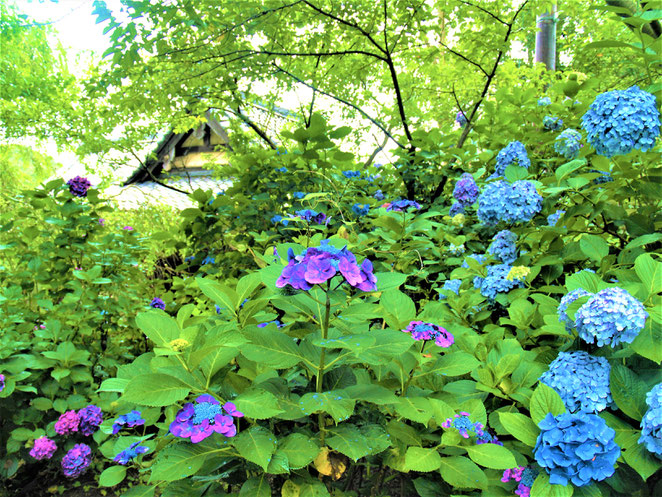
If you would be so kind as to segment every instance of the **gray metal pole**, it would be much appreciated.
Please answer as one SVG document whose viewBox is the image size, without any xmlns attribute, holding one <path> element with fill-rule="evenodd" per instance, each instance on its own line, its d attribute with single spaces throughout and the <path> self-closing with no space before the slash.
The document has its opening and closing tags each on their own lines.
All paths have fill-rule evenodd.
<svg viewBox="0 0 662 497">
<path fill-rule="evenodd" d="M 556 5 L 554 5 L 551 12 L 546 12 L 537 17 L 537 27 L 535 53 L 535 63 L 541 62 L 544 63 L 547 69 L 552 71 L 556 70 Z"/>
</svg>

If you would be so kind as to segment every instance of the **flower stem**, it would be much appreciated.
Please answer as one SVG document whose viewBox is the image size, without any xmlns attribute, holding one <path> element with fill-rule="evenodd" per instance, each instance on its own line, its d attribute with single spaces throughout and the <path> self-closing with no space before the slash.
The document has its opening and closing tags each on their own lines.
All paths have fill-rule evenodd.
<svg viewBox="0 0 662 497">
<path fill-rule="evenodd" d="M 403 387 L 402 392 L 402 396 L 405 397 L 409 386 L 413 378 L 414 373 L 418 367 L 420 363 L 418 359 L 416 364 L 412 369 L 410 373 L 407 381 Z M 425 341 L 421 341 L 421 345 L 419 353 L 419 356 L 422 356 L 423 351 L 427 342 Z"/>
<path fill-rule="evenodd" d="M 323 320 L 321 322 L 322 339 L 326 340 L 328 336 L 331 303 L 328 289 L 327 288 L 325 306 L 325 312 Z M 316 393 L 322 393 L 322 384 L 325 366 L 325 362 L 326 348 L 322 348 L 319 365 L 318 364 L 316 379 Z M 318 428 L 320 432 L 322 445 L 324 445 L 325 434 L 324 413 L 318 413 Z"/>
</svg>

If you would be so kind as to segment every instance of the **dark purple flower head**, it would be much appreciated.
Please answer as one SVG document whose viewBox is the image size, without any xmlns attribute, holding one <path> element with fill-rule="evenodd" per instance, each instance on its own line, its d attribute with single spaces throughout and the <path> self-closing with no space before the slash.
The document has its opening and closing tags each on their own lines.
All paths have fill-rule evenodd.
<svg viewBox="0 0 662 497">
<path fill-rule="evenodd" d="M 121 465 L 125 465 L 140 454 L 147 452 L 149 449 L 144 446 L 139 446 L 140 442 L 135 442 L 126 449 L 115 456 L 114 461 Z"/>
<path fill-rule="evenodd" d="M 60 435 L 69 435 L 78 432 L 79 428 L 80 419 L 78 415 L 73 409 L 62 414 L 57 421 L 54 426 L 55 432 Z"/>
<path fill-rule="evenodd" d="M 166 306 L 165 302 L 160 298 L 158 297 L 154 297 L 150 303 L 150 307 L 157 309 L 165 310 Z"/>
<path fill-rule="evenodd" d="M 387 211 L 395 211 L 397 212 L 414 210 L 418 210 L 422 207 L 418 202 L 404 199 L 400 200 L 396 200 L 382 205 Z"/>
<path fill-rule="evenodd" d="M 461 111 L 459 111 L 456 116 L 455 122 L 459 124 L 460 127 L 464 127 L 467 123 L 468 121 L 466 115 Z"/>
<path fill-rule="evenodd" d="M 85 444 L 76 444 L 62 459 L 61 463 L 65 476 L 72 478 L 76 478 L 84 472 L 91 463 L 91 450 L 89 446 Z"/>
<path fill-rule="evenodd" d="M 132 428 L 136 426 L 143 425 L 145 424 L 145 420 L 141 416 L 141 411 L 133 410 L 126 414 L 119 416 L 114 422 L 112 428 L 112 433 L 116 434 L 124 427 Z"/>
<path fill-rule="evenodd" d="M 327 216 L 323 213 L 318 213 L 317 211 L 309 209 L 300 210 L 295 212 L 295 217 L 297 217 L 308 222 L 314 222 L 317 224 L 324 224 L 327 220 Z"/>
<path fill-rule="evenodd" d="M 215 432 L 220 433 L 227 437 L 232 437 L 236 435 L 236 428 L 233 421 L 233 417 L 240 417 L 244 415 L 231 403 L 227 403 L 222 407 L 213 396 L 205 394 L 196 398 L 196 404 L 188 403 L 177 413 L 175 420 L 170 425 L 170 431 L 174 436 L 182 438 L 190 438 L 192 443 L 197 443 L 210 436 Z"/>
<path fill-rule="evenodd" d="M 57 449 L 55 442 L 48 438 L 44 436 L 39 438 L 34 441 L 34 445 L 30 452 L 30 456 L 37 460 L 50 459 L 53 455 Z"/>
<path fill-rule="evenodd" d="M 103 417 L 101 409 L 94 405 L 88 405 L 78 411 L 79 425 L 79 430 L 83 436 L 87 436 L 92 435 L 103 421 Z"/>
<path fill-rule="evenodd" d="M 91 185 L 90 181 L 86 178 L 80 176 L 76 176 L 65 183 L 69 186 L 69 190 L 72 195 L 80 197 L 85 197 Z"/>
<path fill-rule="evenodd" d="M 435 344 L 441 347 L 446 348 L 450 347 L 454 342 L 454 338 L 452 334 L 445 329 L 433 323 L 426 323 L 422 321 L 413 321 L 402 331 L 404 332 L 411 333 L 413 339 L 418 341 L 422 340 L 426 341 L 430 340 L 434 340 Z"/>
<path fill-rule="evenodd" d="M 453 193 L 453 197 L 464 207 L 469 206 L 476 201 L 480 193 L 478 188 L 472 175 L 468 173 L 463 173 L 459 180 L 456 183 Z"/>
<path fill-rule="evenodd" d="M 276 283 L 277 288 L 282 288 L 289 285 L 296 289 L 308 290 L 315 284 L 321 284 L 340 274 L 350 285 L 365 291 L 376 291 L 376 278 L 373 273 L 372 264 L 367 259 L 359 266 L 353 253 L 346 248 L 338 249 L 329 244 L 327 240 L 323 240 L 320 246 L 308 248 L 301 255 L 296 256 L 288 251 L 288 264 L 283 270 Z"/>
<path fill-rule="evenodd" d="M 5 376 L 2 374 L 0 374 L 0 392 L 4 390 L 5 386 Z"/>
<path fill-rule="evenodd" d="M 99 218 L 98 220 L 98 224 L 102 226 L 105 226 L 105 219 L 103 218 Z"/>
</svg>

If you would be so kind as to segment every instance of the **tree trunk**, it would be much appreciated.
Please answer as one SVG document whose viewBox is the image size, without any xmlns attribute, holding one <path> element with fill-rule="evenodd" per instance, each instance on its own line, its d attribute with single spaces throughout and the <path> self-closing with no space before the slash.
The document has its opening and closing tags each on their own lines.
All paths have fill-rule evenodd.
<svg viewBox="0 0 662 497">
<path fill-rule="evenodd" d="M 537 26 L 538 30 L 536 34 L 535 59 L 536 63 L 543 62 L 548 70 L 553 71 L 556 69 L 556 5 L 554 5 L 550 12 L 546 12 L 537 17 Z"/>
</svg>

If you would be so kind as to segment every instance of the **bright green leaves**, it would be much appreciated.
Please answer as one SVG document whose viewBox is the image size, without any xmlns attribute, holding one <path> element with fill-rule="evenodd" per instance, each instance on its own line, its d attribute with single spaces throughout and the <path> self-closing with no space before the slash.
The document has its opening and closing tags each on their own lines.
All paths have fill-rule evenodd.
<svg viewBox="0 0 662 497">
<path fill-rule="evenodd" d="M 646 384 L 632 371 L 626 367 L 620 364 L 613 364 L 611 368 L 610 377 L 610 391 L 616 405 L 628 416 L 640 422 L 647 409 L 645 400 L 647 389 Z"/>
<path fill-rule="evenodd" d="M 158 346 L 164 347 L 174 340 L 180 337 L 180 329 L 175 319 L 172 318 L 163 312 L 156 310 L 151 310 L 137 314 L 136 323 L 143 333 Z"/>
<path fill-rule="evenodd" d="M 537 477 L 531 489 L 531 495 L 534 497 L 572 497 L 574 489 L 573 485 L 552 485 L 549 481 L 549 475 L 543 471 Z"/>
<path fill-rule="evenodd" d="M 514 437 L 532 448 L 535 444 L 540 431 L 536 424 L 527 416 L 517 413 L 507 413 L 503 412 L 499 414 L 499 419 L 507 431 Z"/>
<path fill-rule="evenodd" d="M 239 298 L 236 292 L 228 287 L 222 284 L 212 280 L 204 278 L 197 278 L 196 281 L 203 293 L 214 301 L 219 307 L 223 307 L 230 310 L 234 314 L 239 302 Z"/>
<path fill-rule="evenodd" d="M 328 430 L 330 435 L 327 441 L 328 445 L 333 449 L 345 455 L 355 461 L 370 454 L 378 454 L 390 446 L 390 442 L 387 435 L 382 428 L 377 425 L 366 425 L 359 428 L 349 424 L 344 424 Z"/>
<path fill-rule="evenodd" d="M 380 299 L 380 305 L 382 306 L 384 318 L 388 325 L 395 330 L 403 330 L 410 322 L 416 318 L 416 309 L 413 301 L 408 296 L 396 289 L 384 291 Z"/>
<path fill-rule="evenodd" d="M 461 456 L 443 457 L 441 463 L 440 472 L 443 479 L 452 486 L 458 488 L 473 488 L 485 490 L 488 486 L 487 478 L 485 474 L 476 464 L 466 457 Z"/>
<path fill-rule="evenodd" d="M 294 433 L 278 441 L 278 451 L 287 457 L 290 469 L 294 470 L 302 468 L 306 466 L 314 460 L 319 452 L 319 446 L 314 438 L 298 433 Z"/>
<path fill-rule="evenodd" d="M 301 397 L 299 403 L 305 415 L 311 415 L 318 412 L 327 412 L 337 423 L 348 418 L 353 414 L 354 410 L 355 401 L 347 396 L 342 390 L 317 393 L 307 393 Z"/>
<path fill-rule="evenodd" d="M 492 469 L 507 469 L 516 467 L 517 465 L 516 461 L 511 452 L 507 449 L 505 447 L 489 443 L 484 444 L 474 445 L 465 447 L 470 458 L 479 465 Z"/>
<path fill-rule="evenodd" d="M 126 467 L 122 466 L 112 466 L 105 469 L 99 476 L 99 486 L 106 487 L 112 487 L 118 484 L 123 481 L 126 475 Z"/>
<path fill-rule="evenodd" d="M 197 473 L 205 462 L 208 462 L 228 451 L 228 438 L 220 441 L 215 437 L 204 440 L 196 445 L 186 441 L 174 444 L 159 452 L 158 457 L 152 468 L 151 476 L 149 481 L 152 483 L 160 481 L 176 481 Z"/>
<path fill-rule="evenodd" d="M 588 258 L 599 264 L 609 253 L 609 246 L 602 237 L 595 235 L 587 235 L 582 236 L 579 243 L 582 251 Z"/>
<path fill-rule="evenodd" d="M 551 413 L 555 416 L 565 412 L 566 408 L 559 394 L 547 385 L 540 383 L 534 392 L 531 398 L 530 405 L 531 418 L 533 419 L 534 423 L 538 424 L 541 420 L 545 418 L 548 413 Z"/>
<path fill-rule="evenodd" d="M 647 299 L 662 292 L 662 262 L 656 261 L 648 254 L 641 254 L 636 258 L 634 265 L 634 269 L 637 275 L 643 284 L 647 294 Z"/>
<path fill-rule="evenodd" d="M 410 471 L 428 472 L 436 470 L 440 468 L 442 459 L 438 451 L 433 448 L 423 448 L 414 446 L 408 448 L 405 457 L 405 466 Z"/>
<path fill-rule="evenodd" d="M 267 391 L 255 389 L 241 394 L 240 396 L 233 400 L 239 411 L 243 412 L 245 416 L 254 419 L 265 419 L 273 417 L 284 411 L 276 407 L 278 404 L 278 399 L 271 393 Z"/>
<path fill-rule="evenodd" d="M 167 406 L 172 405 L 186 398 L 190 392 L 190 388 L 186 384 L 174 377 L 166 374 L 154 373 L 137 376 L 128 382 L 124 390 L 122 400 L 145 406 Z"/>
<path fill-rule="evenodd" d="M 276 437 L 269 431 L 259 426 L 255 426 L 236 436 L 233 440 L 233 445 L 241 456 L 247 460 L 256 464 L 266 472 L 277 446 Z"/>
<path fill-rule="evenodd" d="M 285 369 L 293 366 L 304 360 L 304 358 L 297 345 L 292 338 L 283 333 L 273 330 L 261 329 L 256 327 L 247 329 L 244 332 L 250 343 L 243 345 L 240 350 L 244 356 L 253 361 L 279 369 Z"/>
</svg>

